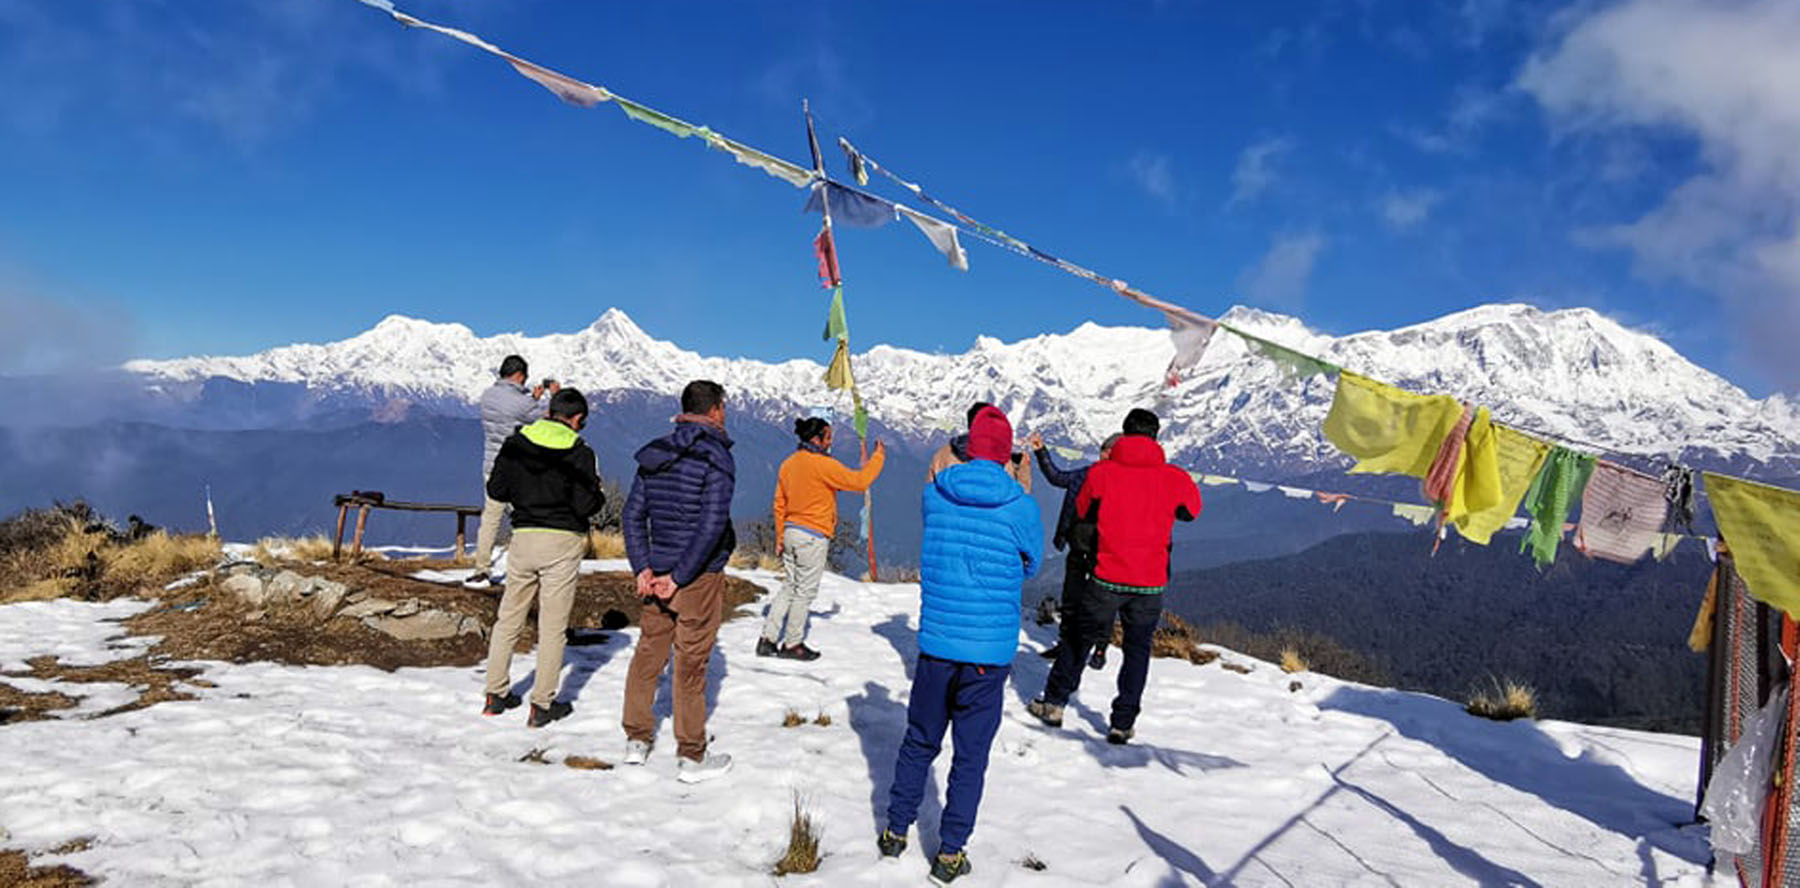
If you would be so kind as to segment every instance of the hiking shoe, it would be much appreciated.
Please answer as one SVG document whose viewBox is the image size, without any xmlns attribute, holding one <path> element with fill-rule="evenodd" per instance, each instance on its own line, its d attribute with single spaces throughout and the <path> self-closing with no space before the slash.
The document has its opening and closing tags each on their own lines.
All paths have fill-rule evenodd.
<svg viewBox="0 0 1800 888">
<path fill-rule="evenodd" d="M 731 769 L 732 758 L 728 754 L 708 752 L 701 759 L 681 758 L 678 765 L 677 779 L 681 782 L 691 784 L 707 781 L 723 776 Z"/>
<path fill-rule="evenodd" d="M 1089 659 L 1088 664 L 1089 668 L 1098 670 L 1104 668 L 1106 661 L 1106 649 L 1103 647 L 1099 647 L 1094 650 Z"/>
<path fill-rule="evenodd" d="M 802 661 L 811 661 L 819 659 L 821 655 L 818 651 L 807 647 L 803 642 L 779 649 L 776 654 L 778 658 Z"/>
<path fill-rule="evenodd" d="M 766 657 L 775 656 L 778 651 L 777 645 L 774 641 L 764 638 L 759 637 L 754 654 L 759 657 Z"/>
<path fill-rule="evenodd" d="M 518 695 L 509 693 L 502 695 L 488 693 L 485 698 L 485 704 L 481 714 L 485 716 L 493 716 L 501 714 L 508 710 L 518 707 L 522 701 Z"/>
<path fill-rule="evenodd" d="M 939 853 L 935 856 L 930 872 L 930 879 L 935 885 L 946 886 L 962 876 L 970 873 L 972 868 L 964 851 L 959 851 L 952 854 Z"/>
<path fill-rule="evenodd" d="M 645 764 L 653 744 L 647 741 L 628 740 L 623 760 L 625 765 L 641 765 Z"/>
<path fill-rule="evenodd" d="M 1063 718 L 1064 706 L 1050 703 L 1046 699 L 1039 698 L 1028 703 L 1026 708 L 1028 712 L 1050 727 L 1059 728 L 1063 726 Z"/>
<path fill-rule="evenodd" d="M 1116 745 L 1126 745 L 1135 735 L 1134 729 L 1123 729 L 1115 727 L 1108 730 L 1106 740 L 1109 744 Z"/>
<path fill-rule="evenodd" d="M 1059 643 L 1040 652 L 1040 657 L 1049 660 L 1055 660 L 1060 654 L 1061 644 Z"/>
<path fill-rule="evenodd" d="M 905 852 L 908 843 L 905 835 L 897 835 L 885 828 L 878 837 L 877 842 L 879 852 L 882 858 L 898 858 Z"/>
<path fill-rule="evenodd" d="M 549 707 L 540 707 L 535 704 L 531 705 L 527 725 L 532 728 L 542 727 L 566 717 L 572 713 L 572 704 L 564 701 L 553 701 Z"/>
</svg>

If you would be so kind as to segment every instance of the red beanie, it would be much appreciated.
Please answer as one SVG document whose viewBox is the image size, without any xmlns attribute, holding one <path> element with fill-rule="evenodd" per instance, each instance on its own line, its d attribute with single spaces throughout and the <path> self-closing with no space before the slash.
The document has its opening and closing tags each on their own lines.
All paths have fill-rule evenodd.
<svg viewBox="0 0 1800 888">
<path fill-rule="evenodd" d="M 991 405 L 980 410 L 970 424 L 967 451 L 971 459 L 987 460 L 1004 464 L 1011 458 L 1013 434 L 1011 426 L 1004 413 Z"/>
</svg>

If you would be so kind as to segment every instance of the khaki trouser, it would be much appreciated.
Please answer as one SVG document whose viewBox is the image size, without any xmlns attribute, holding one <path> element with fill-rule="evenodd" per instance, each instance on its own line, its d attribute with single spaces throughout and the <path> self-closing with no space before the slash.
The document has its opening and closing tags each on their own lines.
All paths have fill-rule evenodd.
<svg viewBox="0 0 1800 888">
<path fill-rule="evenodd" d="M 486 693 L 506 694 L 510 685 L 509 669 L 515 645 L 534 600 L 538 606 L 538 629 L 536 674 L 530 698 L 533 705 L 546 708 L 554 701 L 563 663 L 566 630 L 575 595 L 580 562 L 587 543 L 586 537 L 565 531 L 529 529 L 514 534 L 506 585 L 491 637 L 487 664 Z"/>
<path fill-rule="evenodd" d="M 659 678 L 673 655 L 672 704 L 674 732 L 680 757 L 696 760 L 703 759 L 707 745 L 705 732 L 707 667 L 723 617 L 724 575 L 716 572 L 704 574 L 663 604 L 645 603 L 640 620 L 640 635 L 627 675 L 622 724 L 628 739 L 652 743 L 656 729 L 653 705 Z"/>
<path fill-rule="evenodd" d="M 810 606 L 817 594 L 827 562 L 830 543 L 826 538 L 790 525 L 783 535 L 783 563 L 786 577 L 783 585 L 772 598 L 761 637 L 784 648 L 803 643 L 806 633 Z"/>
<path fill-rule="evenodd" d="M 502 519 L 512 510 L 509 504 L 486 497 L 484 480 L 484 505 L 479 522 L 474 566 L 477 573 L 486 573 L 490 571 L 492 559 L 492 551 L 498 540 L 502 526 Z"/>
</svg>

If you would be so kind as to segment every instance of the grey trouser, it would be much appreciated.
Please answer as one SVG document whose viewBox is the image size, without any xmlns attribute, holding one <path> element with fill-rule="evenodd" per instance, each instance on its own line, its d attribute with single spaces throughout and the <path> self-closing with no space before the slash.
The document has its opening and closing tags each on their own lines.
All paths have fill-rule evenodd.
<svg viewBox="0 0 1800 888">
<path fill-rule="evenodd" d="M 817 595 L 829 552 L 829 540 L 789 525 L 783 534 L 784 551 L 782 557 L 786 578 L 782 587 L 772 598 L 761 637 L 784 647 L 800 644 L 805 639 L 810 605 Z"/>
</svg>

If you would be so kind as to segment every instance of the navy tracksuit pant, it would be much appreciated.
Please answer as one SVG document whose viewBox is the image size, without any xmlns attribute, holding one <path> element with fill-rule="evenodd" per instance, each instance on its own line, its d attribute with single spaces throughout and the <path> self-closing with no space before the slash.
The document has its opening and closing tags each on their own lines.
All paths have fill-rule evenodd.
<svg viewBox="0 0 1800 888">
<path fill-rule="evenodd" d="M 908 727 L 897 757 L 887 817 L 887 830 L 903 836 L 915 820 L 925 792 L 929 766 L 939 753 L 947 729 L 953 733 L 953 755 L 940 828 L 940 853 L 954 853 L 964 848 L 973 829 L 983 789 L 991 744 L 1001 720 L 1006 682 L 1011 667 L 960 663 L 920 654 L 908 704 Z"/>
<path fill-rule="evenodd" d="M 1110 721 L 1111 727 L 1131 731 L 1140 712 L 1155 631 L 1162 613 L 1162 594 L 1121 593 L 1091 585 L 1085 592 L 1075 618 L 1074 644 L 1063 644 L 1046 685 L 1044 700 L 1055 705 L 1065 705 L 1080 686 L 1087 652 L 1109 640 L 1116 617 L 1123 623 L 1123 656 Z"/>
</svg>

